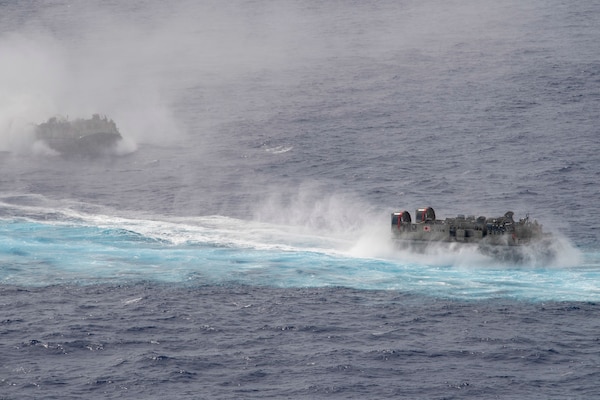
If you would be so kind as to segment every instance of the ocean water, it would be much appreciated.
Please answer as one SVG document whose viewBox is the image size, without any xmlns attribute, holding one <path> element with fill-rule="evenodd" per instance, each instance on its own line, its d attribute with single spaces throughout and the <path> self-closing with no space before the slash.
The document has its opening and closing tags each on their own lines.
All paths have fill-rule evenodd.
<svg viewBox="0 0 600 400">
<path fill-rule="evenodd" d="M 600 396 L 600 265 L 598 183 L 600 176 L 600 100 L 599 5 L 592 1 L 468 2 L 269 2 L 252 0 L 229 2 L 74 2 L 56 1 L 0 1 L 0 398 L 587 398 Z M 423 253 L 399 248 L 390 237 L 389 213 L 432 205 L 440 218 L 457 214 L 499 216 L 512 209 L 517 217 L 535 218 L 552 235 L 551 258 L 545 249 L 530 248 L 523 263 L 496 260 L 469 247 L 434 247 Z M 115 155 L 96 158 L 57 155 L 33 138 L 33 126 L 57 114 L 74 118 L 102 113 L 114 119 L 125 139 Z"/>
</svg>

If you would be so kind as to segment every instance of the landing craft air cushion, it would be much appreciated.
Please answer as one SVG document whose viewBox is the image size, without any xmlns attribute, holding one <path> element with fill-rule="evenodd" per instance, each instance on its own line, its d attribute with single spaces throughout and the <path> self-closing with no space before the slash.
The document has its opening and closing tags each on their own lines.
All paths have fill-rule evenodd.
<svg viewBox="0 0 600 400">
<path fill-rule="evenodd" d="M 113 153 L 118 143 L 122 138 L 113 120 L 107 118 L 106 116 L 102 117 L 98 114 L 94 114 L 92 118 L 84 119 L 69 120 L 63 117 L 54 117 L 43 123 L 36 126 L 35 132 L 37 140 L 44 142 L 48 147 L 64 156 L 93 156 L 108 155 Z"/>
<path fill-rule="evenodd" d="M 542 226 L 535 220 L 531 221 L 528 216 L 517 221 L 513 219 L 514 213 L 510 211 L 506 212 L 504 216 L 492 218 L 459 215 L 454 218 L 447 218 L 443 220 L 436 219 L 435 211 L 431 207 L 417 208 L 414 223 L 409 211 L 392 212 L 391 217 L 391 226 L 394 238 L 405 247 L 421 249 L 433 243 L 455 243 L 476 244 L 482 253 L 509 260 L 522 261 L 525 253 L 519 249 L 529 246 L 536 246 L 543 243 L 547 250 L 544 255 L 547 256 L 550 250 L 549 234 L 542 232 Z"/>
</svg>

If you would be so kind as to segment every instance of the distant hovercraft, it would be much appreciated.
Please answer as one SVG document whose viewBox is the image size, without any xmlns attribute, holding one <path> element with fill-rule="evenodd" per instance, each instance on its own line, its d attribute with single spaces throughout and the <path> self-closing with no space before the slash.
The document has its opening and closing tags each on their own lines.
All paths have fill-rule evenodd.
<svg viewBox="0 0 600 400">
<path fill-rule="evenodd" d="M 92 118 L 84 119 L 76 119 L 71 121 L 63 117 L 52 117 L 47 121 L 36 126 L 35 131 L 36 140 L 44 142 L 48 147 L 64 156 L 99 156 L 103 155 L 114 154 L 116 148 L 122 137 L 116 126 L 115 122 L 105 116 L 102 117 L 98 114 L 94 114 Z"/>
</svg>

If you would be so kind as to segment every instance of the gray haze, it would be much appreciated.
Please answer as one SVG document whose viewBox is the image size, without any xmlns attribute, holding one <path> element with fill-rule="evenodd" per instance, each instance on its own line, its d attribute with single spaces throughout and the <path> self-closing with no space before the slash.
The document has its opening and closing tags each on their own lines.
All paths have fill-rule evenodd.
<svg viewBox="0 0 600 400">
<path fill-rule="evenodd" d="M 131 151 L 146 144 L 159 147 L 135 153 L 140 160 L 117 163 L 109 173 L 97 165 L 93 177 L 72 178 L 58 193 L 62 196 L 108 198 L 110 204 L 131 205 L 178 214 L 219 213 L 301 225 L 339 225 L 345 220 L 363 227 L 366 220 L 379 226 L 393 207 L 413 208 L 425 204 L 444 207 L 448 212 L 503 212 L 505 208 L 542 215 L 550 210 L 562 216 L 549 223 L 563 226 L 573 207 L 585 208 L 591 193 L 588 186 L 598 168 L 597 122 L 597 38 L 589 12 L 573 11 L 561 2 L 396 2 L 194 2 L 112 2 L 22 1 L 2 4 L 0 40 L 0 150 L 23 154 L 32 153 L 31 126 L 57 114 L 80 118 L 95 113 L 107 114 L 116 121 Z M 555 171 L 585 171 L 566 178 L 557 186 Z M 149 194 L 135 201 L 128 200 L 130 186 Z M 573 197 L 572 183 L 586 192 Z M 139 171 L 139 176 L 129 177 L 121 171 Z"/>
</svg>

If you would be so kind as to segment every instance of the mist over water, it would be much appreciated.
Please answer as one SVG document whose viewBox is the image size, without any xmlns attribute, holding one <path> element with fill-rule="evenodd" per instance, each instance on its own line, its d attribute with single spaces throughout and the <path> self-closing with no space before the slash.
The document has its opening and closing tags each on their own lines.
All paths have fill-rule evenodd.
<svg viewBox="0 0 600 400">
<path fill-rule="evenodd" d="M 376 2 L 152 1 L 28 1 L 0 2 L 0 275 L 1 391 L 5 396 L 114 397 L 162 396 L 228 398 L 371 398 L 540 397 L 597 397 L 597 341 L 600 282 L 598 183 L 600 176 L 600 63 L 598 56 L 600 6 L 596 2 L 388 1 Z M 500 262 L 468 246 L 433 246 L 424 252 L 399 248 L 390 236 L 390 212 L 432 206 L 441 220 L 458 214 L 494 217 L 513 210 L 516 218 L 535 218 L 552 236 L 552 259 L 533 247 L 523 263 Z M 34 139 L 34 126 L 56 115 L 85 119 L 96 113 L 113 118 L 125 140 L 117 155 L 96 158 L 63 157 Z"/>
<path fill-rule="evenodd" d="M 520 217 L 528 213 L 553 231 L 578 245 L 593 246 L 599 236 L 591 217 L 599 161 L 593 121 L 597 108 L 598 66 L 586 17 L 557 5 L 501 5 L 472 2 L 452 4 L 359 3 L 342 7 L 332 4 L 180 2 L 169 6 L 151 2 L 135 2 L 126 6 L 110 2 L 53 2 L 4 5 L 0 46 L 2 54 L 0 132 L 3 155 L 4 191 L 22 190 L 23 178 L 32 193 L 108 206 L 108 213 L 144 212 L 148 215 L 220 215 L 292 226 L 320 236 L 345 235 L 360 243 L 381 242 L 390 210 L 432 205 L 442 217 L 458 214 L 500 215 L 510 208 Z M 127 142 L 121 153 L 135 152 L 123 158 L 80 162 L 51 157 L 33 144 L 32 127 L 52 116 L 86 117 L 96 112 L 113 117 Z M 556 40 L 555 31 L 568 25 L 579 33 Z M 546 15 L 544 32 L 537 32 L 541 15 Z"/>
<path fill-rule="evenodd" d="M 528 213 L 551 230 L 577 244 L 596 247 L 598 232 L 593 223 L 594 182 L 598 174 L 598 146 L 593 122 L 597 108 L 598 66 L 586 17 L 557 5 L 496 5 L 473 2 L 451 4 L 359 3 L 342 7 L 332 4 L 180 2 L 168 6 L 152 2 L 135 2 L 126 6 L 110 2 L 53 2 L 4 5 L 0 43 L 2 56 L 0 130 L 3 159 L 4 191 L 23 190 L 51 198 L 75 200 L 109 207 L 108 213 L 144 212 L 148 215 L 220 215 L 292 226 L 321 236 L 345 234 L 361 244 L 386 234 L 383 228 L 391 210 L 433 205 L 441 216 L 502 214 L 510 208 L 520 217 Z M 103 113 L 114 119 L 126 139 L 125 158 L 81 162 L 49 157 L 33 145 L 31 126 L 59 113 L 74 118 Z M 557 39 L 554 31 L 568 25 L 579 33 Z M 536 23 L 545 16 L 543 33 Z"/>
</svg>

